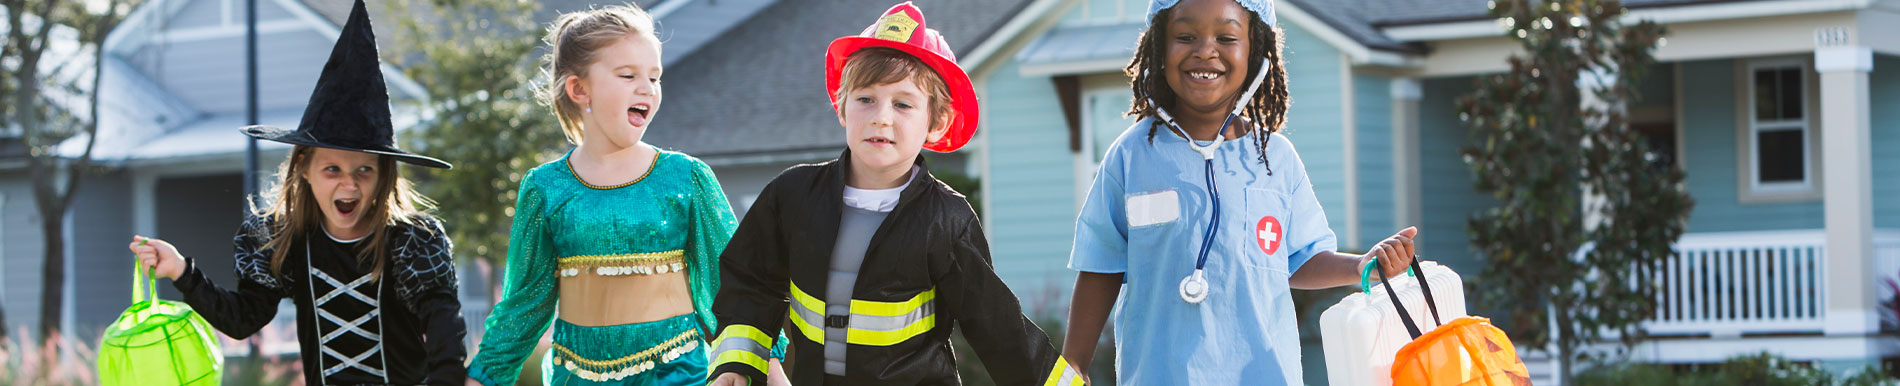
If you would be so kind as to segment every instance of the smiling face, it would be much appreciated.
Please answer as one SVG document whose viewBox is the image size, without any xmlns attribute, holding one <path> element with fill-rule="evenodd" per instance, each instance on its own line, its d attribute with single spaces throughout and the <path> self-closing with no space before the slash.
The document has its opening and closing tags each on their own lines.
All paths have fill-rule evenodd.
<svg viewBox="0 0 1900 386">
<path fill-rule="evenodd" d="M 1164 63 L 1160 71 L 1176 99 L 1176 107 L 1192 112 L 1225 114 L 1233 105 L 1240 91 L 1250 79 L 1247 59 L 1250 54 L 1251 14 L 1236 2 L 1231 0 L 1184 0 L 1172 8 L 1172 19 L 1167 21 L 1164 39 L 1166 43 Z"/>
<path fill-rule="evenodd" d="M 596 60 L 587 67 L 585 77 L 568 77 L 566 90 L 569 98 L 592 110 L 583 114 L 585 143 L 592 142 L 611 146 L 614 150 L 631 147 L 639 143 L 661 103 L 661 87 L 660 78 L 662 73 L 660 43 L 647 34 L 629 34 L 597 51 Z"/>
<path fill-rule="evenodd" d="M 914 162 L 924 143 L 938 141 L 949 130 L 940 122 L 932 122 L 932 103 L 930 95 L 924 92 L 913 79 L 844 90 L 840 99 L 839 120 L 846 130 L 847 144 L 852 153 L 853 167 L 886 170 L 896 168 L 907 168 Z"/>
<path fill-rule="evenodd" d="M 311 154 L 309 163 L 302 176 L 323 214 L 323 226 L 334 236 L 341 238 L 355 238 L 369 232 L 372 221 L 364 221 L 365 214 L 371 212 L 370 206 L 374 205 L 382 171 L 378 169 L 382 156 L 368 153 L 324 148 L 316 148 Z"/>
</svg>

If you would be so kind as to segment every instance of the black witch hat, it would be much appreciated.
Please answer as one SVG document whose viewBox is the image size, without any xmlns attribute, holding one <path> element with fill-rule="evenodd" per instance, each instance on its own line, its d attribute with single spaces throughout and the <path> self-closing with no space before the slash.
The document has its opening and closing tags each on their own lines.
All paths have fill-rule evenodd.
<svg viewBox="0 0 1900 386">
<path fill-rule="evenodd" d="M 402 161 L 421 166 L 437 168 L 452 168 L 448 162 L 402 150 L 395 145 L 388 93 L 381 71 L 376 43 L 364 1 L 357 0 L 329 58 L 323 69 L 298 127 L 294 130 L 269 126 L 246 126 L 239 131 L 256 138 L 302 146 L 312 146 L 392 156 Z"/>
</svg>

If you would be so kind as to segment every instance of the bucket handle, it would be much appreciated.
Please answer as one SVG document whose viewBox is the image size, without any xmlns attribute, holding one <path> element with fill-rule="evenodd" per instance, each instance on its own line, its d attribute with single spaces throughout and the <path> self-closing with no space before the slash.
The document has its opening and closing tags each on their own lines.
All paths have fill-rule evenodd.
<svg viewBox="0 0 1900 386">
<path fill-rule="evenodd" d="M 1362 289 L 1370 294 L 1369 274 L 1373 271 L 1377 271 L 1389 297 L 1401 320 L 1414 340 L 1424 334 L 1406 310 L 1392 286 L 1391 280 L 1379 266 L 1377 258 L 1373 257 L 1362 272 Z M 1444 325 L 1425 275 L 1421 274 L 1422 270 L 1418 259 L 1415 255 L 1409 267 L 1409 273 L 1418 279 L 1424 298 L 1434 322 L 1438 325 Z"/>
<path fill-rule="evenodd" d="M 149 304 L 153 303 L 157 300 L 156 289 L 156 276 L 155 272 L 149 272 L 141 267 L 142 264 L 135 258 L 133 267 L 134 274 L 132 288 L 132 303 L 135 305 L 142 302 Z M 140 247 L 146 245 L 149 239 L 141 238 L 139 242 Z"/>
</svg>

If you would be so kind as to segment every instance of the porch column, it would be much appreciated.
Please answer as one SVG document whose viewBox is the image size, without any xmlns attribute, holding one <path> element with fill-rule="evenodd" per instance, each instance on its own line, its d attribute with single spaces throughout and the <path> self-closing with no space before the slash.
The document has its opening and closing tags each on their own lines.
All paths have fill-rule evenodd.
<svg viewBox="0 0 1900 386">
<path fill-rule="evenodd" d="M 1422 219 L 1421 198 L 1419 115 L 1419 104 L 1422 94 L 1422 88 L 1417 78 L 1396 78 L 1391 81 L 1390 94 L 1392 101 L 1392 134 L 1393 142 L 1395 227 L 1417 226 Z"/>
<path fill-rule="evenodd" d="M 1828 28 L 1817 31 L 1817 48 L 1815 52 L 1815 67 L 1820 79 L 1821 156 L 1827 256 L 1825 335 L 1865 335 L 1877 330 L 1877 300 L 1873 275 L 1869 73 L 1873 70 L 1872 52 L 1869 47 L 1851 43 L 1844 29 Z"/>
</svg>

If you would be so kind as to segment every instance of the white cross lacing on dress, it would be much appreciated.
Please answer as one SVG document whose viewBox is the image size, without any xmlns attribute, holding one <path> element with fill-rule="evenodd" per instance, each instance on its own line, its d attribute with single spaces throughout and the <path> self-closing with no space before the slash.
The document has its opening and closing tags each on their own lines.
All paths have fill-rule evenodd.
<svg viewBox="0 0 1900 386">
<path fill-rule="evenodd" d="M 324 334 L 321 323 L 314 323 L 320 334 L 319 345 L 323 354 L 317 358 L 319 367 L 323 368 L 323 376 L 327 377 L 350 368 L 356 368 L 374 376 L 381 377 L 386 385 L 389 381 L 385 370 L 370 366 L 362 362 L 375 354 L 386 367 L 387 363 L 380 335 L 363 328 L 365 324 L 375 321 L 378 332 L 384 331 L 380 316 L 380 305 L 381 285 L 374 285 L 373 274 L 367 274 L 346 284 L 322 271 L 314 269 L 309 245 L 306 241 L 306 268 L 312 277 L 322 280 L 333 288 L 320 297 L 315 294 L 313 281 L 307 282 L 318 317 L 339 325 L 338 329 Z M 373 310 L 360 317 L 347 321 L 322 307 L 340 296 L 348 296 L 371 306 Z M 346 355 L 327 346 L 329 342 L 346 333 L 353 333 L 377 343 L 356 356 Z M 363 285 L 369 285 L 375 288 L 376 296 L 372 297 L 357 291 Z M 331 357 L 339 363 L 328 367 L 322 367 L 325 361 L 323 356 Z"/>
</svg>

